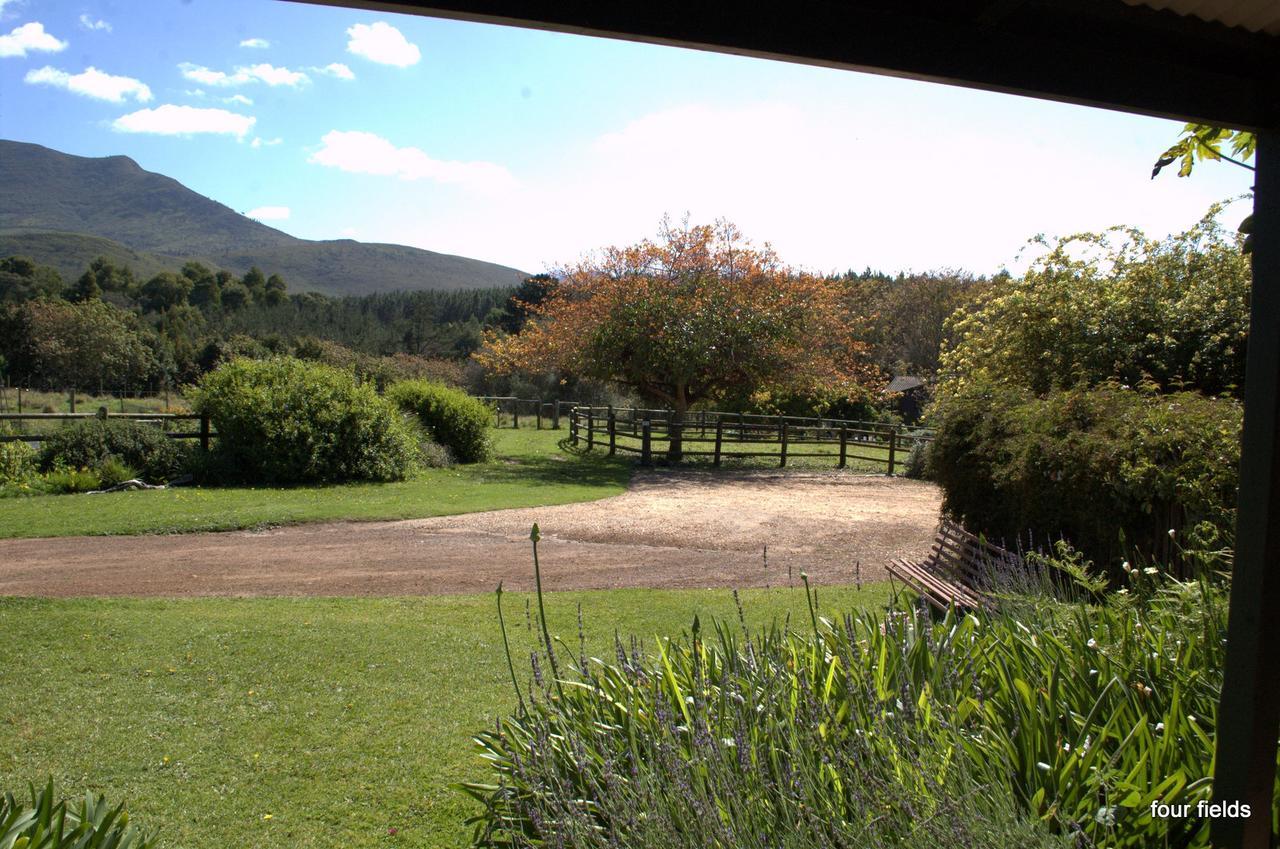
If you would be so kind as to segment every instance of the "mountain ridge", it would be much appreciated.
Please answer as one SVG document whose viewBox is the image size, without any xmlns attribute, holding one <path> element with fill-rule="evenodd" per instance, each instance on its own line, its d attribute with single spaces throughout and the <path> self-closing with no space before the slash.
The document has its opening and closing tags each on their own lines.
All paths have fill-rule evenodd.
<svg viewBox="0 0 1280 849">
<path fill-rule="evenodd" d="M 150 276 L 158 270 L 175 270 L 190 258 L 241 274 L 253 265 L 284 277 L 293 291 L 316 291 L 332 295 L 357 295 L 398 290 L 487 288 L 517 285 L 527 273 L 497 263 L 400 245 L 339 240 L 304 240 L 257 222 L 165 175 L 145 170 L 129 156 L 81 157 L 31 143 L 0 139 L 0 256 L 21 253 L 42 264 L 52 265 L 73 280 L 91 260 L 101 254 L 118 261 L 133 257 L 131 265 L 139 276 Z"/>
</svg>

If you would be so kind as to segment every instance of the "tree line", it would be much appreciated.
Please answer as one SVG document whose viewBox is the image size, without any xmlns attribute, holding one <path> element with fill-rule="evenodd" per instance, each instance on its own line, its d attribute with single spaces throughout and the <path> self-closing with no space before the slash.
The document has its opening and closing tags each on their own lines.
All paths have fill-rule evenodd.
<svg viewBox="0 0 1280 849">
<path fill-rule="evenodd" d="M 192 262 L 141 282 L 129 267 L 101 257 L 93 261 L 73 284 L 67 285 L 57 270 L 16 255 L 0 259 L 0 374 L 14 385 L 113 391 L 191 383 L 222 360 L 233 357 L 296 353 L 349 365 L 377 375 L 421 376 L 441 369 L 443 362 L 464 359 L 481 344 L 483 327 L 504 320 L 513 289 L 399 292 L 334 298 L 313 292 L 291 293 L 283 276 L 253 267 L 239 275 Z"/>
</svg>

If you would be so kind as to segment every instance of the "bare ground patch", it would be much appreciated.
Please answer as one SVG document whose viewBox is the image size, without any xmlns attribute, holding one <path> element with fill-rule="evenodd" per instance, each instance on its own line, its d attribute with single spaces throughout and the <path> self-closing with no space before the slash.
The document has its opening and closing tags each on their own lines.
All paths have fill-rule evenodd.
<svg viewBox="0 0 1280 849">
<path fill-rule="evenodd" d="M 485 512 L 409 521 L 307 524 L 267 530 L 173 535 L 0 540 L 0 595 L 103 596 L 412 595 L 490 591 L 502 580 L 508 590 L 532 590 L 529 529 L 537 521 L 544 536 L 539 548 L 546 588 L 554 590 L 630 587 L 670 588 L 784 586 L 805 571 L 817 585 L 883 580 L 888 558 L 924 556 L 939 518 L 940 492 L 931 484 L 903 479 L 838 473 L 656 471 L 638 474 L 623 495 L 587 503 Z"/>
</svg>

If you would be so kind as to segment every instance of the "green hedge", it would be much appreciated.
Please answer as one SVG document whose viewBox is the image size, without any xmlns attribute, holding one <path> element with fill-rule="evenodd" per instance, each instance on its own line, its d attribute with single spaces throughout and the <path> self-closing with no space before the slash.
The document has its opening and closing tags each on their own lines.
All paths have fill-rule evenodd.
<svg viewBox="0 0 1280 849">
<path fill-rule="evenodd" d="M 40 458 L 40 468 L 46 472 L 59 468 L 98 469 L 107 464 L 115 468 L 122 464 L 135 471 L 144 479 L 151 482 L 164 482 L 183 473 L 188 465 L 189 449 L 166 436 L 156 425 L 120 419 L 88 419 L 53 432 L 43 443 Z"/>
<path fill-rule="evenodd" d="M 349 371 L 287 357 L 268 360 L 234 360 L 207 374 L 190 396 L 195 411 L 209 416 L 216 434 L 210 466 L 215 477 L 267 484 L 339 482 L 357 480 L 384 481 L 403 479 L 415 468 L 419 454 L 419 433 L 394 405 L 379 396 L 371 386 L 358 384 Z"/>
<path fill-rule="evenodd" d="M 1230 537 L 1234 526 L 1242 410 L 1239 402 L 1187 392 L 1164 395 L 1108 384 L 1099 388 L 1057 391 L 1040 399 L 1027 392 L 975 383 L 937 402 L 938 432 L 929 454 L 929 474 L 944 489 L 944 511 L 962 520 L 968 527 L 1009 544 L 1030 534 L 1038 544 L 1064 538 L 1115 578 L 1121 560 L 1150 559 L 1178 563 L 1183 531 L 1195 528 L 1201 537 Z"/>
<path fill-rule="evenodd" d="M 468 463 L 483 461 L 491 455 L 492 449 L 489 434 L 492 412 L 487 405 L 461 391 L 444 385 L 423 380 L 413 380 L 396 383 L 387 391 L 387 397 L 402 409 L 417 416 L 434 441 L 446 447 L 457 462 Z"/>
</svg>

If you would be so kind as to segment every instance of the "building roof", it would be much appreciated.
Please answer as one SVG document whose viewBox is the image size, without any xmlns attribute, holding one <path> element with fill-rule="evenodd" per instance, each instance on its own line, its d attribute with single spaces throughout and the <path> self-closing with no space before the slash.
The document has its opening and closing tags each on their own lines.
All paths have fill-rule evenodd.
<svg viewBox="0 0 1280 849">
<path fill-rule="evenodd" d="M 1239 27 L 1252 32 L 1280 36 L 1280 4 L 1273 0 L 1122 0 L 1130 6 L 1145 6 L 1159 10 L 1168 10 L 1184 16 L 1192 16 L 1211 23 L 1220 23 L 1230 27 Z"/>
<path fill-rule="evenodd" d="M 887 388 L 887 392 L 904 392 L 925 386 L 924 382 L 921 378 L 913 376 L 897 376 L 892 379 Z"/>
</svg>

